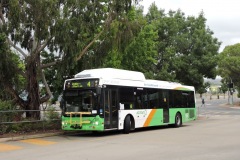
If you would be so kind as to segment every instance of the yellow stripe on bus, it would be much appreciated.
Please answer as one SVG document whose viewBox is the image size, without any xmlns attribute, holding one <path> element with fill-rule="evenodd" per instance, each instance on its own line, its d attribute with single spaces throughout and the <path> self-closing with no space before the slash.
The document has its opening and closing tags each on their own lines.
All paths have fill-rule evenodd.
<svg viewBox="0 0 240 160">
<path fill-rule="evenodd" d="M 147 118 L 147 119 L 144 124 L 144 128 L 145 127 L 149 126 L 150 122 L 151 122 L 153 117 L 154 117 L 154 113 L 155 114 L 157 110 L 156 109 L 152 109 L 148 117 Z"/>
<path fill-rule="evenodd" d="M 177 87 L 173 89 L 175 90 L 179 90 L 188 91 L 192 91 L 190 89 L 183 87 Z"/>
</svg>

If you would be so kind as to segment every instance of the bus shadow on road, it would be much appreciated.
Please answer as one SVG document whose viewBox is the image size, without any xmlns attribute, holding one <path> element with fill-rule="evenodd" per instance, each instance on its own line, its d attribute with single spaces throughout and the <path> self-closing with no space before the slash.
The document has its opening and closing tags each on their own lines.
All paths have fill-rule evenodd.
<svg viewBox="0 0 240 160">
<path fill-rule="evenodd" d="M 120 134 L 127 135 L 125 134 L 124 134 L 123 130 L 109 130 L 111 131 L 106 131 L 98 132 L 100 131 L 89 132 L 83 131 L 67 132 L 62 136 L 73 137 L 100 137 L 111 136 L 122 135 Z M 133 134 L 146 132 L 150 132 L 159 130 L 174 129 L 179 129 L 171 125 L 166 125 L 162 126 L 155 126 L 140 128 L 135 129 L 135 130 L 130 132 L 129 134 Z M 184 125 L 183 125 L 179 128 L 191 126 L 187 124 Z"/>
<path fill-rule="evenodd" d="M 145 132 L 154 131 L 159 130 L 174 129 L 178 129 L 183 127 L 187 127 L 191 125 L 184 124 L 186 125 L 182 125 L 181 127 L 175 127 L 174 125 L 170 125 L 158 126 L 147 127 L 143 128 L 135 129 L 136 130 L 131 133 L 136 133 L 140 132 L 138 133 Z"/>
</svg>

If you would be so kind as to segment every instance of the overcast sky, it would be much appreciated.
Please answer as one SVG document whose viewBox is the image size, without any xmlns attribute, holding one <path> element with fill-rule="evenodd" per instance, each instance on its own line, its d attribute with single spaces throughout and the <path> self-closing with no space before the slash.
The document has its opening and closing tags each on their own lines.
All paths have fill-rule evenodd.
<svg viewBox="0 0 240 160">
<path fill-rule="evenodd" d="M 207 21 L 207 25 L 214 33 L 214 37 L 218 38 L 218 40 L 222 42 L 222 44 L 220 48 L 220 53 L 224 48 L 225 46 L 240 43 L 240 1 L 238 0 L 143 0 L 143 1 L 139 3 L 144 6 L 144 13 L 146 14 L 150 5 L 155 1 L 155 3 L 158 7 L 160 9 L 164 9 L 167 13 L 171 8 L 171 10 L 175 10 L 179 9 L 187 15 L 193 16 L 197 17 L 202 10 Z"/>
</svg>

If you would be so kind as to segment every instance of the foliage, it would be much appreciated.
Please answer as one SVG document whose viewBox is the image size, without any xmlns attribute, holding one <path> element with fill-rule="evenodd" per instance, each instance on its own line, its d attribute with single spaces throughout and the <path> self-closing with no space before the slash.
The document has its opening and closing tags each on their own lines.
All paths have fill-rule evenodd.
<svg viewBox="0 0 240 160">
<path fill-rule="evenodd" d="M 19 115 L 18 112 L 14 112 L 14 111 L 16 108 L 16 107 L 12 101 L 8 100 L 1 100 L 0 98 L 0 133 L 4 133 L 9 131 L 10 130 L 8 126 L 9 125 L 5 125 L 1 123 L 4 122 L 12 122 L 13 120 L 17 120 L 19 119 Z"/>
<path fill-rule="evenodd" d="M 153 25 L 150 24 L 143 27 L 143 28 L 133 41 L 126 47 L 125 52 L 123 56 L 123 60 L 122 63 L 123 67 L 127 69 L 139 71 L 145 73 L 145 74 L 147 78 L 151 78 L 155 77 L 153 75 L 157 61 L 156 59 L 157 55 L 157 41 L 156 41 L 158 37 Z"/>
<path fill-rule="evenodd" d="M 215 78 L 216 74 L 217 58 L 218 51 L 220 44 L 216 38 L 213 38 L 213 33 L 210 29 L 206 27 L 206 20 L 204 17 L 203 13 L 200 13 L 198 17 L 188 16 L 187 18 L 181 10 L 175 11 L 170 11 L 166 15 L 163 10 L 158 10 L 154 3 L 150 8 L 147 17 L 152 24 L 155 24 L 158 32 L 158 43 L 159 41 L 158 50 L 158 62 L 156 72 L 156 78 L 165 80 L 178 81 L 184 84 L 191 85 L 195 86 L 198 90 L 203 84 L 203 77 L 208 78 Z"/>
<path fill-rule="evenodd" d="M 17 118 L 18 117 L 18 113 L 16 112 L 11 112 L 11 111 L 16 109 L 16 107 L 13 103 L 12 101 L 4 101 L 0 100 L 0 122 L 11 122 L 12 120 Z M 3 112 L 6 111 L 8 112 Z"/>
<path fill-rule="evenodd" d="M 11 51 L 6 41 L 6 36 L 4 33 L 0 33 L 0 62 L 1 60 L 0 67 L 0 85 L 1 89 L 0 94 L 0 99 L 3 100 L 13 100 L 15 103 L 22 102 L 22 99 L 18 96 L 24 89 L 25 81 L 21 73 L 24 68 L 24 66 L 22 62 L 16 54 Z M 19 92 L 14 92 L 13 88 L 18 91 Z M 9 94 L 9 92 L 11 93 L 13 94 Z"/>
<path fill-rule="evenodd" d="M 24 118 L 23 113 L 24 112 L 18 112 L 17 110 L 17 106 L 16 106 L 11 102 L 13 101 L 1 101 L 0 99 L 0 134 L 13 133 L 19 134 L 23 134 L 27 132 L 34 132 L 32 131 L 38 132 L 42 132 L 48 130 L 59 130 L 61 127 L 60 122 L 59 115 L 54 108 L 50 107 L 46 112 L 46 120 L 38 121 L 33 120 L 35 119 Z M 3 122 L 12 122 L 10 123 L 1 123 Z M 9 111 L 7 112 L 2 112 L 4 111 Z"/>
<path fill-rule="evenodd" d="M 49 109 L 46 110 L 46 119 L 49 121 L 59 119 L 60 117 L 59 113 L 58 113 L 54 107 L 51 106 L 47 108 Z"/>
<path fill-rule="evenodd" d="M 237 44 L 225 47 L 223 51 L 221 52 L 219 56 L 218 69 L 219 74 L 225 79 L 226 83 L 230 83 L 233 82 L 235 86 L 235 88 L 236 86 L 239 92 L 240 88 L 240 82 L 239 78 L 240 68 L 239 66 L 240 62 L 240 43 Z"/>
<path fill-rule="evenodd" d="M 47 83 L 48 84 L 53 96 L 52 98 L 51 96 L 51 102 L 54 103 L 57 101 L 59 95 L 62 91 L 63 84 L 62 86 L 62 84 L 64 80 L 63 77 L 64 76 L 60 74 L 58 70 L 59 70 L 60 66 L 56 65 L 48 67 L 42 72 L 44 72 Z M 54 53 L 50 53 L 43 51 L 45 52 L 41 52 L 42 62 L 43 64 L 47 64 L 55 61 L 55 57 Z M 43 87 L 40 91 L 40 97 L 43 97 L 48 94 L 46 90 L 43 85 Z M 44 82 L 42 80 L 38 81 L 42 84 L 44 84 Z"/>
<path fill-rule="evenodd" d="M 104 41 L 100 42 L 96 49 L 93 49 L 91 55 L 93 57 L 85 61 L 86 66 L 90 66 L 87 68 L 108 67 L 120 68 L 139 71 L 144 73 L 147 78 L 180 82 L 184 84 L 195 86 L 197 90 L 204 86 L 203 82 L 203 78 L 215 78 L 216 74 L 216 69 L 218 57 L 217 56 L 220 43 L 217 39 L 213 37 L 213 33 L 206 25 L 206 20 L 202 12 L 198 17 L 189 16 L 187 17 L 180 10 L 167 13 L 160 9 L 160 11 L 153 2 L 149 10 L 148 14 L 144 16 L 141 8 L 131 8 L 127 16 L 126 16 L 121 19 L 115 19 L 110 27 L 110 31 L 106 33 L 107 38 L 105 37 Z M 91 64 L 86 64 L 87 62 L 91 62 Z"/>
<path fill-rule="evenodd" d="M 56 98 L 60 88 L 60 84 L 63 80 L 62 76 L 75 74 L 77 70 L 81 70 L 89 66 L 84 66 L 92 56 L 93 50 L 91 47 L 95 46 L 95 42 L 103 40 L 105 34 L 114 19 L 121 19 L 131 8 L 132 2 L 138 2 L 138 0 L 127 0 L 123 1 L 113 0 L 107 1 L 103 0 L 93 1 L 82 0 L 84 1 L 73 0 L 69 1 L 55 0 L 28 1 L 26 0 L 14 0 L 8 1 L 2 0 L 0 3 L 0 27 L 1 31 L 5 36 L 4 42 L 7 42 L 11 49 L 15 50 L 24 62 L 23 77 L 26 83 L 24 89 L 27 93 L 27 100 L 23 101 L 18 96 L 21 91 L 16 88 L 16 80 L 13 85 L 7 82 L 1 83 L 8 93 L 12 95 L 23 109 L 32 110 L 38 110 L 41 103 L 48 101 L 53 96 L 51 91 L 54 85 L 54 95 Z M 10 72 L 4 76 L 16 76 L 17 63 L 8 63 L 13 67 L 8 67 L 8 71 L 13 68 L 14 72 Z M 28 112 L 27 117 L 39 118 L 40 112 Z M 44 94 L 39 94 L 39 83 L 42 83 L 45 90 Z M 81 62 L 83 55 L 86 55 L 86 61 Z M 53 64 L 58 66 L 49 69 Z M 51 84 L 51 80 L 58 81 Z M 10 58 L 5 61 L 10 62 Z"/>
<path fill-rule="evenodd" d="M 103 61 L 102 66 L 105 67 L 123 68 L 127 68 L 123 63 L 126 49 L 129 45 L 138 35 L 143 24 L 145 24 L 145 21 L 143 20 L 142 13 L 138 13 L 140 12 L 134 8 L 131 8 L 128 13 L 128 14 L 122 17 L 122 19 L 115 19 L 112 23 L 110 27 L 109 32 L 105 35 L 109 37 L 103 41 L 102 45 L 100 45 L 104 48 L 102 48 L 107 54 L 103 55 Z"/>
<path fill-rule="evenodd" d="M 201 96 L 203 93 L 206 93 L 208 88 L 210 88 L 210 85 L 212 85 L 208 82 L 207 82 L 203 84 L 204 85 L 200 87 L 197 91 Z"/>
<path fill-rule="evenodd" d="M 8 134 L 6 133 L 13 134 L 17 134 L 34 133 L 39 132 L 41 133 L 46 131 L 59 130 L 61 129 L 61 126 L 60 121 L 41 121 L 37 122 L 22 122 L 10 124 L 1 124 L 0 126 L 1 126 L 0 130 L 0 134 Z M 26 119 L 25 121 L 27 121 Z"/>
<path fill-rule="evenodd" d="M 228 90 L 228 85 L 227 81 L 224 80 L 226 79 L 222 79 L 221 81 L 222 83 L 220 88 L 221 92 L 225 94 Z"/>
</svg>

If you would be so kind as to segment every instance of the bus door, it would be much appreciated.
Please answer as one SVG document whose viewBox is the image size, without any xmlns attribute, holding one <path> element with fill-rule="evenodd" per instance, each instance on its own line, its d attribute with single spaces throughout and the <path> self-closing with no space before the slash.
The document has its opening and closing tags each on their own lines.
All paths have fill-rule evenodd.
<svg viewBox="0 0 240 160">
<path fill-rule="evenodd" d="M 118 117 L 117 94 L 117 90 L 115 89 L 105 89 L 104 94 L 104 123 L 105 129 L 118 128 Z"/>
<path fill-rule="evenodd" d="M 166 90 L 162 90 L 162 99 L 161 103 L 163 108 L 163 123 L 169 123 L 169 92 Z"/>
</svg>

